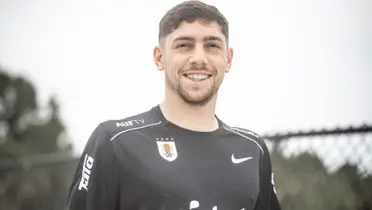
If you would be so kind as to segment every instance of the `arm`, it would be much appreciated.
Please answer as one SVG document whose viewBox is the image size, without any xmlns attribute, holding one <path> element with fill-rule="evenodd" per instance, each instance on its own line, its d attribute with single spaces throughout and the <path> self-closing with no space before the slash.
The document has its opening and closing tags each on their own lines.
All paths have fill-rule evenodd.
<svg viewBox="0 0 372 210">
<path fill-rule="evenodd" d="M 275 188 L 274 183 L 274 175 L 272 171 L 270 156 L 269 152 L 265 143 L 263 143 L 262 146 L 264 153 L 261 159 L 260 170 L 260 190 L 258 199 L 255 208 L 255 210 L 281 210 L 281 208 L 277 197 Z"/>
<path fill-rule="evenodd" d="M 101 209 L 113 210 L 117 208 L 118 187 L 115 158 L 113 145 L 102 125 L 99 125 L 92 134 L 87 143 L 76 170 L 69 192 L 67 204 L 67 210 L 103 210 Z"/>
</svg>

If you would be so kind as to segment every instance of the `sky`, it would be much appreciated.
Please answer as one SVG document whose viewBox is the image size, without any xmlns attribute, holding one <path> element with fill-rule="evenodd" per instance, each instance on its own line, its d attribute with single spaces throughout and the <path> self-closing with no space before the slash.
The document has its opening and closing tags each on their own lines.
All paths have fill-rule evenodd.
<svg viewBox="0 0 372 210">
<path fill-rule="evenodd" d="M 282 0 L 238 1 L 215 0 L 205 2 L 215 4 L 230 22 L 230 42 L 235 51 L 231 72 L 227 74 L 219 94 L 217 113 L 226 123 L 252 130 L 261 134 L 276 132 L 303 130 L 317 128 L 356 125 L 372 122 L 372 2 L 367 0 Z M 1 0 L 0 5 L 0 65 L 14 74 L 24 75 L 34 82 L 38 91 L 41 105 L 45 108 L 47 99 L 52 95 L 57 95 L 61 105 L 61 114 L 77 152 L 81 151 L 94 128 L 101 122 L 111 119 L 120 119 L 146 111 L 162 101 L 164 89 L 163 73 L 156 69 L 152 58 L 153 47 L 157 44 L 158 22 L 167 10 L 181 1 L 177 0 L 164 0 L 160 1 L 142 0 L 135 1 L 123 0 L 35 0 L 31 1 L 15 0 Z"/>
</svg>

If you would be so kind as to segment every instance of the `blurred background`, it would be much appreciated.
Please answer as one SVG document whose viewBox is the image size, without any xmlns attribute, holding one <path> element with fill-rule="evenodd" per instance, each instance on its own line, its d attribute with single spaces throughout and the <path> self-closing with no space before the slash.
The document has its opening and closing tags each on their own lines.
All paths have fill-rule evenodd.
<svg viewBox="0 0 372 210">
<path fill-rule="evenodd" d="M 217 112 L 220 117 L 229 124 L 250 129 L 258 133 L 266 140 L 271 152 L 277 191 L 284 210 L 372 210 L 372 0 L 289 0 L 231 1 L 213 0 L 205 2 L 214 4 L 224 13 L 230 23 L 230 42 L 235 51 L 232 71 L 227 75 L 220 91 Z M 121 119 L 147 110 L 161 102 L 164 88 L 163 74 L 157 71 L 152 59 L 152 49 L 157 44 L 158 22 L 167 10 L 181 1 L 119 0 L 98 1 L 94 0 L 0 0 L 0 210 L 64 210 L 68 190 L 80 155 L 92 131 L 100 122 L 110 119 Z"/>
</svg>

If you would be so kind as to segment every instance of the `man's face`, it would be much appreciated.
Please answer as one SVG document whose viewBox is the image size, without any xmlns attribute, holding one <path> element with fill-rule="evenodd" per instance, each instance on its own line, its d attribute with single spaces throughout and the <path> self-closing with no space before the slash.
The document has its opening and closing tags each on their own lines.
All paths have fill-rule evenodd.
<svg viewBox="0 0 372 210">
<path fill-rule="evenodd" d="M 225 37 L 221 32 L 220 26 L 214 22 L 207 23 L 199 21 L 195 21 L 192 23 L 183 23 L 174 31 L 170 34 L 162 41 L 161 48 L 155 49 L 155 60 L 159 69 L 165 71 L 166 83 L 167 87 L 176 92 L 186 103 L 201 106 L 207 103 L 217 92 L 224 78 L 224 73 L 228 72 L 231 65 L 232 55 L 232 49 L 228 49 Z"/>
</svg>

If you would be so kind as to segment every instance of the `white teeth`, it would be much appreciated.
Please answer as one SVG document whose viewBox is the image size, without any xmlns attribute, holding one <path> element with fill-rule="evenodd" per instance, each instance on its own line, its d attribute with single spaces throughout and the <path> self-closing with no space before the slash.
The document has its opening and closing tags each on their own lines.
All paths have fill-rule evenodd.
<svg viewBox="0 0 372 210">
<path fill-rule="evenodd" d="M 205 74 L 187 74 L 186 76 L 191 79 L 196 80 L 203 80 L 208 78 L 209 76 Z"/>
</svg>

